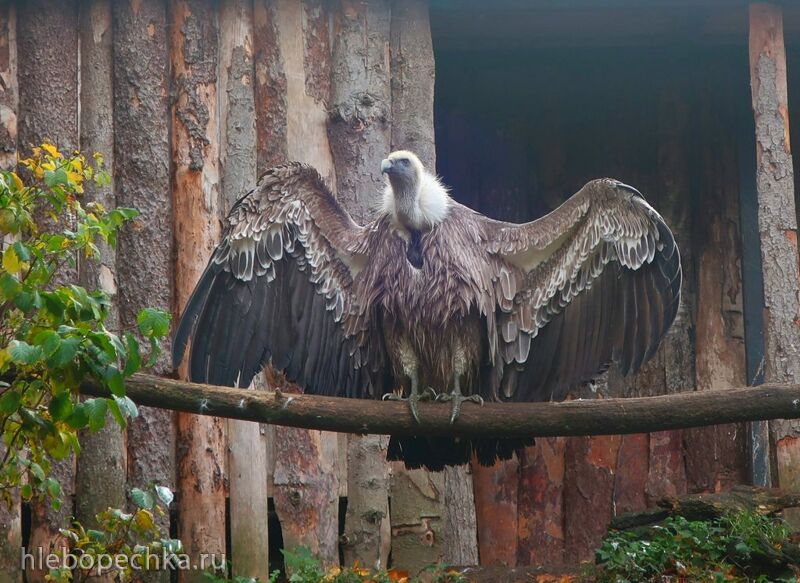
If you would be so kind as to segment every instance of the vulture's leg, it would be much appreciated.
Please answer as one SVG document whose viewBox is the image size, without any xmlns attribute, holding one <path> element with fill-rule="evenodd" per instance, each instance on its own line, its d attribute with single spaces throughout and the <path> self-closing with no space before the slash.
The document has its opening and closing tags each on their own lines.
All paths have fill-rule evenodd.
<svg viewBox="0 0 800 583">
<path fill-rule="evenodd" d="M 419 375 L 417 369 L 414 369 L 406 371 L 411 383 L 410 395 L 406 397 L 396 393 L 390 393 L 383 395 L 382 400 L 408 401 L 412 415 L 417 423 L 420 423 L 418 404 L 421 401 L 426 401 L 434 399 L 439 396 L 429 387 L 420 393 L 419 386 Z"/>
<path fill-rule="evenodd" d="M 452 401 L 452 407 L 450 419 L 450 423 L 453 424 L 459 415 L 462 402 L 473 402 L 483 406 L 484 401 L 482 397 L 476 394 L 464 396 L 460 387 L 461 372 L 457 370 L 454 374 L 454 387 L 452 393 L 442 393 L 436 396 L 435 400 L 443 402 L 446 401 Z"/>
</svg>

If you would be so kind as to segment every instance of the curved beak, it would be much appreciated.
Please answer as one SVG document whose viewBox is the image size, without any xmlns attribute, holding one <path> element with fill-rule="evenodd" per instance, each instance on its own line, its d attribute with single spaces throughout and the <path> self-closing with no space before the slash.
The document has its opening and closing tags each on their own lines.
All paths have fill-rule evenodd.
<svg viewBox="0 0 800 583">
<path fill-rule="evenodd" d="M 381 163 L 381 172 L 384 173 L 389 173 L 393 167 L 393 161 L 389 159 L 384 159 Z"/>
</svg>

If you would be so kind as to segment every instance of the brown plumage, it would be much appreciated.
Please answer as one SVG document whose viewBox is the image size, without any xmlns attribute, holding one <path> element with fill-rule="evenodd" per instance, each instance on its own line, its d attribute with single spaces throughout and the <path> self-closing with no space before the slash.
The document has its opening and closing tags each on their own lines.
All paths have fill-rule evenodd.
<svg viewBox="0 0 800 583">
<path fill-rule="evenodd" d="M 382 211 L 373 222 L 359 227 L 342 208 L 314 169 L 295 163 L 273 168 L 232 208 L 224 235 L 186 308 L 176 334 L 173 359 L 177 367 L 190 340 L 189 370 L 192 381 L 243 386 L 267 363 L 310 393 L 376 399 L 396 392 L 415 398 L 427 386 L 450 397 L 449 392 L 498 401 L 563 400 L 570 388 L 591 380 L 615 361 L 623 373 L 633 372 L 652 356 L 675 317 L 680 297 L 681 269 L 676 244 L 666 224 L 635 189 L 611 179 L 593 180 L 554 212 L 522 226 L 493 220 L 451 200 L 443 186 L 408 152 L 394 152 L 381 167 L 388 176 Z M 422 438 L 392 440 L 389 457 L 433 469 L 466 462 L 474 450 L 482 464 L 509 457 L 526 442 L 498 439 L 478 442 Z M 462 399 L 455 396 L 454 417 Z"/>
</svg>

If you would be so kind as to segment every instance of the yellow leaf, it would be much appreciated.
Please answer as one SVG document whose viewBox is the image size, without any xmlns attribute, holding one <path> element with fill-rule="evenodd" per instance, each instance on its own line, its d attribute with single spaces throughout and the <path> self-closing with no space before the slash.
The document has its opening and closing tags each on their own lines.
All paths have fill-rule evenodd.
<svg viewBox="0 0 800 583">
<path fill-rule="evenodd" d="M 61 154 L 55 146 L 49 143 L 43 143 L 42 148 L 52 157 L 56 158 L 62 156 Z"/>
<path fill-rule="evenodd" d="M 3 254 L 2 264 L 4 269 L 9 273 L 16 274 L 22 270 L 22 263 L 13 247 L 8 247 Z"/>
<path fill-rule="evenodd" d="M 11 176 L 15 186 L 17 190 L 21 190 L 25 187 L 22 181 L 19 177 L 15 172 L 11 172 Z"/>
<path fill-rule="evenodd" d="M 135 514 L 134 519 L 136 523 L 140 528 L 148 530 L 153 529 L 155 526 L 153 515 L 147 510 L 143 509 L 139 509 Z"/>
<path fill-rule="evenodd" d="M 52 161 L 48 161 L 41 164 L 41 167 L 46 170 L 53 171 L 56 169 L 55 165 Z"/>
</svg>

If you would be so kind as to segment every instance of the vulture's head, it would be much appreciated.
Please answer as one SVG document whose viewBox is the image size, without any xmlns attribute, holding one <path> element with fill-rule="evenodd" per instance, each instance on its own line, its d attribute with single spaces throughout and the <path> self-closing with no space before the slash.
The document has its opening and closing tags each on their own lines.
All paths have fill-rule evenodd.
<svg viewBox="0 0 800 583">
<path fill-rule="evenodd" d="M 404 150 L 400 150 L 391 153 L 381 164 L 381 170 L 386 178 L 386 188 L 384 192 L 383 210 L 402 226 L 408 229 L 421 230 L 431 229 L 445 218 L 450 200 L 447 190 L 441 183 L 438 178 L 426 170 L 422 163 L 414 153 Z"/>
</svg>

